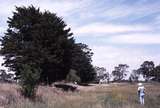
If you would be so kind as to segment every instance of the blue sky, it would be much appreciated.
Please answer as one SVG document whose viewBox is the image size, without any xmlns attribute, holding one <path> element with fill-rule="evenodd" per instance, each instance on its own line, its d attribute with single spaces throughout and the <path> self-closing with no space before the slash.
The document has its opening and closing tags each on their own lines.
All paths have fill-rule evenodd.
<svg viewBox="0 0 160 108">
<path fill-rule="evenodd" d="M 130 70 L 138 68 L 142 62 L 146 60 L 150 60 L 154 61 L 157 66 L 160 62 L 159 60 L 160 56 L 160 0 L 0 0 L 0 8 L 1 6 L 0 15 L 0 35 L 3 35 L 7 27 L 7 17 L 11 17 L 12 13 L 15 9 L 15 6 L 23 6 L 21 5 L 27 6 L 31 4 L 35 6 L 40 7 L 41 11 L 48 10 L 52 12 L 57 13 L 58 16 L 62 17 L 67 24 L 71 29 L 77 42 L 82 42 L 89 45 L 94 53 L 93 60 L 94 65 L 106 67 L 107 71 L 111 71 L 113 67 L 121 63 L 125 63 L 130 66 Z M 0 58 L 1 62 L 4 61 Z"/>
</svg>

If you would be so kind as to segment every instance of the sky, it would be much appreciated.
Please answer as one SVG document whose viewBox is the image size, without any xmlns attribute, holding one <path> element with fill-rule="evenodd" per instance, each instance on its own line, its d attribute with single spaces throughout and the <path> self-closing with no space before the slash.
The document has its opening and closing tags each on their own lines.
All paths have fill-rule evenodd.
<svg viewBox="0 0 160 108">
<path fill-rule="evenodd" d="M 73 33 L 77 43 L 81 42 L 87 44 L 94 54 L 92 59 L 93 59 L 92 65 L 101 67 L 105 67 L 110 73 L 116 65 L 121 64 L 127 64 L 130 66 L 130 70 L 137 69 L 145 60 L 154 61 L 156 65 L 160 64 L 159 57 L 160 59 L 160 0 L 0 0 L 0 36 L 3 36 L 5 31 L 7 28 L 7 24 L 6 22 L 8 17 L 12 17 L 12 13 L 15 9 L 15 6 L 26 6 L 33 5 L 40 8 L 41 11 L 49 10 L 51 12 L 55 13 L 64 20 Z M 0 63 L 2 63 L 4 59 L 0 58 Z"/>
</svg>

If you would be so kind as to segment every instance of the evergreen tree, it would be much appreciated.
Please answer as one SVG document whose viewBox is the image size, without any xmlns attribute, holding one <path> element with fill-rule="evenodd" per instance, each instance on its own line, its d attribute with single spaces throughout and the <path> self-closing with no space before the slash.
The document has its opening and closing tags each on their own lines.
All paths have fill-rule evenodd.
<svg viewBox="0 0 160 108">
<path fill-rule="evenodd" d="M 27 64 L 31 62 L 37 65 L 37 67 L 40 67 L 42 71 L 41 73 L 40 80 L 43 82 L 50 83 L 54 81 L 64 79 L 66 76 L 70 68 L 71 62 L 71 57 L 72 57 L 70 53 L 73 45 L 74 45 L 74 40 L 72 36 L 72 33 L 70 33 L 70 28 L 66 29 L 66 25 L 64 21 L 62 21 L 62 18 L 57 17 L 56 14 L 46 11 L 42 13 L 39 10 L 32 6 L 28 6 L 30 7 L 16 7 L 16 12 L 13 13 L 13 17 L 8 19 L 8 29 L 5 35 L 2 39 L 2 45 L 1 54 L 5 56 L 5 66 L 10 68 L 11 70 L 16 72 L 16 76 L 19 77 L 21 73 L 20 69 L 21 69 L 23 64 Z"/>
<path fill-rule="evenodd" d="M 146 81 L 147 81 L 152 77 L 154 77 L 154 68 L 155 66 L 153 61 L 144 61 L 141 65 L 139 69 L 138 70 L 140 74 L 142 74 Z"/>
<path fill-rule="evenodd" d="M 87 83 L 85 82 L 93 81 L 96 77 L 96 73 L 92 64 L 91 65 L 92 59 L 91 60 L 93 53 L 92 54 L 91 49 L 89 49 L 87 45 L 79 43 L 80 44 L 76 44 L 73 49 L 72 52 L 72 64 L 71 68 L 77 71 L 77 74 L 80 78 L 82 83 Z"/>
<path fill-rule="evenodd" d="M 23 66 L 22 64 L 21 73 L 21 78 L 20 82 L 22 89 L 21 87 L 22 93 L 25 97 L 34 98 L 36 94 L 36 90 L 38 86 L 39 82 L 40 75 L 41 71 L 41 69 L 37 67 L 33 67 L 35 66 L 32 64 L 24 64 Z"/>
<path fill-rule="evenodd" d="M 153 77 L 154 75 L 154 80 L 155 80 L 160 82 L 160 65 L 159 65 L 154 68 Z"/>
<path fill-rule="evenodd" d="M 75 83 L 73 82 L 78 82 L 79 84 L 80 80 L 80 77 L 78 76 L 76 71 L 72 69 L 71 69 L 66 78 L 67 81 L 70 82 Z"/>
<path fill-rule="evenodd" d="M 77 75 L 80 77 L 82 82 L 86 82 L 92 80 L 94 77 L 94 72 L 93 67 L 91 63 L 91 58 L 92 54 L 90 50 L 87 45 L 83 44 L 76 44 L 70 30 L 62 19 L 62 18 L 56 16 L 56 14 L 47 11 L 43 12 L 40 12 L 39 9 L 32 6 L 27 7 L 16 7 L 16 11 L 14 12 L 12 17 L 8 19 L 8 28 L 4 36 L 1 40 L 1 44 L 2 48 L 0 53 L 5 56 L 5 60 L 4 65 L 10 68 L 10 70 L 15 71 L 17 79 L 21 78 L 22 74 L 22 68 L 24 64 L 30 65 L 30 63 L 34 64 L 33 68 L 36 67 L 40 68 L 41 70 L 39 81 L 51 84 L 52 82 L 65 79 L 70 69 L 73 69 L 77 71 Z"/>
</svg>

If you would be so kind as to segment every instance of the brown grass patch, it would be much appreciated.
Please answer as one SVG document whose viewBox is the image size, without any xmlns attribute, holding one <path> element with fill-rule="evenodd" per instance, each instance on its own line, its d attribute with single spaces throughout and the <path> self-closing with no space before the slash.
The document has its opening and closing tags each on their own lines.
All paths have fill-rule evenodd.
<svg viewBox="0 0 160 108">
<path fill-rule="evenodd" d="M 119 84 L 99 85 L 88 86 L 82 87 L 84 86 L 79 86 L 79 91 L 73 92 L 65 92 L 61 90 L 54 87 L 44 86 L 40 86 L 38 87 L 37 96 L 36 100 L 34 102 L 24 98 L 25 97 L 21 96 L 19 91 L 20 87 L 18 85 L 14 84 L 0 84 L 0 107 L 5 108 L 160 108 L 160 84 L 145 84 L 146 91 L 145 102 L 145 106 L 140 105 L 138 101 L 137 94 L 137 84 L 128 84 L 122 83 L 124 84 Z"/>
</svg>

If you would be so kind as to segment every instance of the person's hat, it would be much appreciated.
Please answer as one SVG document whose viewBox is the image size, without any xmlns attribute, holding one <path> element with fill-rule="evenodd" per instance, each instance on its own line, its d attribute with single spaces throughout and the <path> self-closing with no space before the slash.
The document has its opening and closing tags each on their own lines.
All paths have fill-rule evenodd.
<svg viewBox="0 0 160 108">
<path fill-rule="evenodd" d="M 138 83 L 138 86 L 142 86 L 143 84 L 142 83 Z"/>
</svg>

